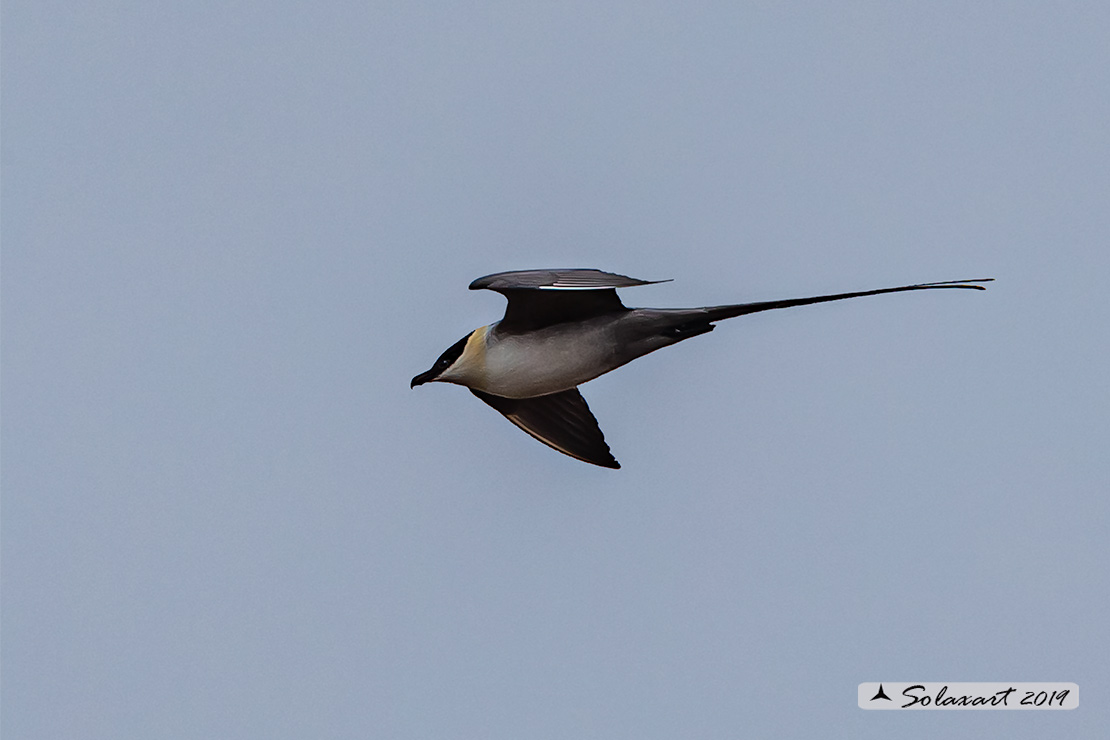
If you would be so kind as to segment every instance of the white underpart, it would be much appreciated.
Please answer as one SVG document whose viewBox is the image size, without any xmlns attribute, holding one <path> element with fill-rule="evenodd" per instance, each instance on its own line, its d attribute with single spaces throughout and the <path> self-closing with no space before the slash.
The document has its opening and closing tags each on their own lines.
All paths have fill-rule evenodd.
<svg viewBox="0 0 1110 740">
<path fill-rule="evenodd" d="M 441 375 L 440 379 L 508 398 L 527 398 L 566 390 L 593 379 L 617 366 L 614 351 L 614 339 L 610 325 L 587 322 L 571 326 L 565 324 L 534 332 L 495 338 L 486 327 L 475 332 L 458 361 Z"/>
</svg>

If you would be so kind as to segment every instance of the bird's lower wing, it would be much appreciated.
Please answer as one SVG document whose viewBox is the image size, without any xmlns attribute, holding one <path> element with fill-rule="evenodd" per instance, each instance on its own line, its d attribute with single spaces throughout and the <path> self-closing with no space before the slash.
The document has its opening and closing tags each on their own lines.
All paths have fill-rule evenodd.
<svg viewBox="0 0 1110 740">
<path fill-rule="evenodd" d="M 620 465 L 613 457 L 595 418 L 577 387 L 557 393 L 525 399 L 512 399 L 494 395 L 471 389 L 473 394 L 499 412 L 517 426 L 538 440 L 558 451 L 582 461 L 608 468 L 619 469 Z"/>
</svg>

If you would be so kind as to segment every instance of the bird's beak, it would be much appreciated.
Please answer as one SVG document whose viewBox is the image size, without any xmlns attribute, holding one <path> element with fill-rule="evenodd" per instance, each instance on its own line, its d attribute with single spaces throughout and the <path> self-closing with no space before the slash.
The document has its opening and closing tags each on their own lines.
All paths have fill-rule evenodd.
<svg viewBox="0 0 1110 740">
<path fill-rule="evenodd" d="M 410 389 L 434 380 L 434 374 L 432 370 L 427 371 L 416 376 L 411 380 Z"/>
</svg>

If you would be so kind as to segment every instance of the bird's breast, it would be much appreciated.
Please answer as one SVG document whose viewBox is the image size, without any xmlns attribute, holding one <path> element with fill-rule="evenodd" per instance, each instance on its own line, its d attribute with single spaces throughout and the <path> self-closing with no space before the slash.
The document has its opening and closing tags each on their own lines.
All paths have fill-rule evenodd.
<svg viewBox="0 0 1110 740">
<path fill-rule="evenodd" d="M 567 390 L 590 380 L 618 366 L 615 338 L 611 327 L 600 322 L 587 324 L 559 325 L 523 334 L 499 334 L 494 327 L 487 333 L 483 377 L 470 387 L 507 398 L 527 398 Z"/>
</svg>

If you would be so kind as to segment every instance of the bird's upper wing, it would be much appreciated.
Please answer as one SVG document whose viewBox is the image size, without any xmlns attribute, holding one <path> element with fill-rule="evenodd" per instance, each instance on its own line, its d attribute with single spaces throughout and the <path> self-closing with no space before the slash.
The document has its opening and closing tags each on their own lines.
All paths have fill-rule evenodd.
<svg viewBox="0 0 1110 740">
<path fill-rule="evenodd" d="M 510 333 L 532 331 L 563 322 L 583 320 L 597 316 L 626 310 L 617 295 L 616 288 L 631 287 L 668 281 L 647 281 L 593 269 L 564 269 L 560 270 L 534 270 L 496 273 L 475 280 L 469 286 L 471 290 L 488 289 L 502 293 L 508 300 L 505 316 L 498 325 L 498 330 Z"/>
<path fill-rule="evenodd" d="M 512 399 L 494 395 L 471 389 L 472 393 L 499 412 L 517 426 L 538 440 L 558 451 L 582 461 L 609 468 L 619 469 L 620 465 L 613 457 L 595 418 L 576 387 L 559 393 L 523 399 Z"/>
</svg>

